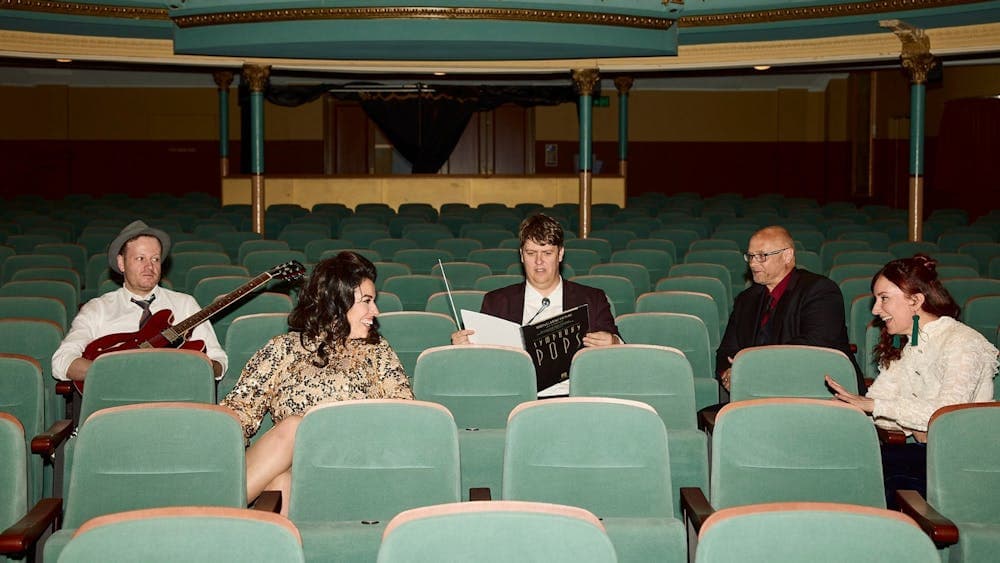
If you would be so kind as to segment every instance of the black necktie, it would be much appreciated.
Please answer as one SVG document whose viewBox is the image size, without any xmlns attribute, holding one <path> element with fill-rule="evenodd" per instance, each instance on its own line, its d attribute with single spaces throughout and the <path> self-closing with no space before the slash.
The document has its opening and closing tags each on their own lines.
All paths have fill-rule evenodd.
<svg viewBox="0 0 1000 563">
<path fill-rule="evenodd" d="M 766 298 L 764 311 L 761 313 L 760 324 L 757 335 L 757 345 L 765 345 L 771 343 L 771 322 L 775 307 L 775 300 L 769 293 Z"/>
<path fill-rule="evenodd" d="M 140 330 L 146 324 L 152 315 L 150 308 L 151 303 L 155 300 L 155 295 L 151 295 L 147 300 L 142 300 L 134 298 L 131 298 L 131 302 L 139 306 L 143 311 L 139 324 Z"/>
</svg>

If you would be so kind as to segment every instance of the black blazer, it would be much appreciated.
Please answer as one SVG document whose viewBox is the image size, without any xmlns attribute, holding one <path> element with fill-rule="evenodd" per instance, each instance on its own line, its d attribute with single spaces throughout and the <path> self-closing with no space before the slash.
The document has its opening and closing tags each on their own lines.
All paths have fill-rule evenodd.
<svg viewBox="0 0 1000 563">
<path fill-rule="evenodd" d="M 567 310 L 584 304 L 588 305 L 589 332 L 605 331 L 620 336 L 610 309 L 610 305 L 606 296 L 602 290 L 563 279 L 563 307 Z M 482 313 L 493 315 L 518 324 L 522 323 L 526 282 L 522 282 L 488 292 L 484 297 L 481 309 Z"/>
<path fill-rule="evenodd" d="M 844 316 L 843 298 L 839 288 L 832 280 L 806 270 L 796 269 L 774 312 L 771 322 L 771 344 L 809 345 L 836 349 L 846 354 L 855 367 L 859 388 L 863 394 L 865 387 L 862 373 L 850 348 Z M 754 346 L 767 296 L 769 292 L 765 285 L 754 284 L 737 295 L 733 309 L 717 353 L 717 369 L 719 373 L 730 367 L 729 357 L 734 357 L 741 349 Z"/>
</svg>

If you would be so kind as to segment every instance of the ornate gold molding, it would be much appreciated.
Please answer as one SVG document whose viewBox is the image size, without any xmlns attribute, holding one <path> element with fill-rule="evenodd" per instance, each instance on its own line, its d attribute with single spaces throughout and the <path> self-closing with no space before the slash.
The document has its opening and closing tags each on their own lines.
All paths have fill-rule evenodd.
<svg viewBox="0 0 1000 563">
<path fill-rule="evenodd" d="M 159 8 L 150 8 L 69 2 L 50 0 L 0 0 L 0 9 L 39 12 L 67 15 L 108 17 L 144 20 L 164 20 L 169 21 L 168 10 Z"/>
<path fill-rule="evenodd" d="M 738 12 L 704 15 L 694 15 L 682 16 L 678 22 L 679 27 L 690 28 L 767 23 L 805 19 L 828 18 L 874 14 L 890 12 L 928 9 L 982 3 L 982 0 L 875 0 L 836 4 Z"/>
<path fill-rule="evenodd" d="M 938 62 L 930 51 L 930 39 L 924 30 L 913 26 L 899 20 L 884 20 L 879 22 L 881 27 L 892 30 L 902 43 L 902 51 L 900 57 L 901 64 L 913 83 L 918 84 L 926 83 L 928 73 Z"/>
<path fill-rule="evenodd" d="M 275 22 L 279 21 L 332 19 L 339 20 L 374 19 L 466 19 L 531 22 L 628 27 L 633 28 L 667 30 L 674 24 L 676 19 L 646 17 L 594 12 L 501 8 L 432 7 L 374 7 L 280 9 L 228 12 L 177 17 L 172 19 L 179 28 L 232 24 Z"/>
<path fill-rule="evenodd" d="M 577 90 L 580 95 L 592 95 L 595 86 L 599 84 L 600 78 L 599 70 L 595 68 L 590 69 L 574 69 L 572 72 L 572 78 Z"/>
<path fill-rule="evenodd" d="M 234 79 L 234 73 L 231 71 L 216 71 L 212 73 L 213 79 L 219 90 L 229 90 Z"/>
<path fill-rule="evenodd" d="M 251 92 L 255 93 L 262 92 L 266 89 L 269 78 L 271 67 L 267 65 L 246 64 L 243 67 L 242 73 L 243 79 L 247 81 Z"/>
<path fill-rule="evenodd" d="M 614 83 L 617 90 L 620 95 L 627 95 L 631 89 L 634 83 L 634 79 L 630 76 L 619 76 L 614 79 Z"/>
</svg>

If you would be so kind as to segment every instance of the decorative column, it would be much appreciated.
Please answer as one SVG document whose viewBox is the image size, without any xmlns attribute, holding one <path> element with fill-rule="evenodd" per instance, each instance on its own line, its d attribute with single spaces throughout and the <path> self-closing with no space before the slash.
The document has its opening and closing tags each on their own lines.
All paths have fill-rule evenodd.
<svg viewBox="0 0 1000 563">
<path fill-rule="evenodd" d="M 579 95 L 579 188 L 580 192 L 579 201 L 579 238 L 587 238 L 591 230 L 592 174 L 592 97 L 595 86 L 599 84 L 600 77 L 598 69 L 574 69 L 571 74 Z"/>
<path fill-rule="evenodd" d="M 233 72 L 229 71 L 217 71 L 213 73 L 213 78 L 218 88 L 219 112 L 220 165 L 220 176 L 224 178 L 229 175 L 229 90 L 234 78 Z"/>
<path fill-rule="evenodd" d="M 264 94 L 269 78 L 271 66 L 244 64 L 242 75 L 250 90 L 251 138 L 243 142 L 251 142 L 251 161 L 250 166 L 251 184 L 252 226 L 254 232 L 264 235 L 265 196 L 263 171 L 264 155 L 264 114 L 263 110 Z"/>
<path fill-rule="evenodd" d="M 908 207 L 908 238 L 912 241 L 922 241 L 923 204 L 924 200 L 924 132 L 926 81 L 928 72 L 937 64 L 937 59 L 930 53 L 930 41 L 923 29 L 916 28 L 899 20 L 882 20 L 880 26 L 892 30 L 902 43 L 901 64 L 911 81 L 910 120 L 909 202 Z"/>
<path fill-rule="evenodd" d="M 627 174 L 628 123 L 628 102 L 629 92 L 633 85 L 633 78 L 626 76 L 619 76 L 614 79 L 614 83 L 617 90 L 619 103 L 618 108 L 618 115 L 619 135 L 618 137 L 619 175 L 625 178 Z"/>
</svg>

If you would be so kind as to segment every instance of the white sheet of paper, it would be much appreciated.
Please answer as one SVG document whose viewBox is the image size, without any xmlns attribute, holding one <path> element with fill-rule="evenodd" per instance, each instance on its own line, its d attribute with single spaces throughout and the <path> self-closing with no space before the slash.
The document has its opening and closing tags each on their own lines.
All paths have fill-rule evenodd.
<svg viewBox="0 0 1000 563">
<path fill-rule="evenodd" d="M 514 323 L 494 316 L 463 309 L 460 312 L 465 328 L 475 330 L 474 334 L 469 336 L 470 343 L 508 346 L 523 349 L 524 347 L 519 324 Z"/>
</svg>

